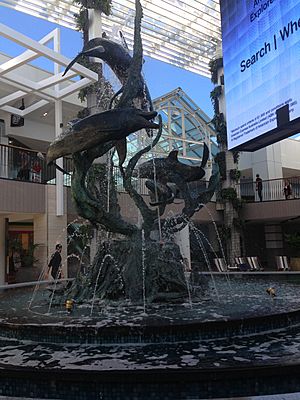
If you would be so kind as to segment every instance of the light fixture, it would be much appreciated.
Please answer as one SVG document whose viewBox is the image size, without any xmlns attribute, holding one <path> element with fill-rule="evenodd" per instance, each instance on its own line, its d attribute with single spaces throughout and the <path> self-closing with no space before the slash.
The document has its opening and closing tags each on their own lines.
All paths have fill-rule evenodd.
<svg viewBox="0 0 300 400">
<path fill-rule="evenodd" d="M 44 112 L 43 115 L 43 117 L 46 117 L 48 114 L 48 112 Z"/>
</svg>

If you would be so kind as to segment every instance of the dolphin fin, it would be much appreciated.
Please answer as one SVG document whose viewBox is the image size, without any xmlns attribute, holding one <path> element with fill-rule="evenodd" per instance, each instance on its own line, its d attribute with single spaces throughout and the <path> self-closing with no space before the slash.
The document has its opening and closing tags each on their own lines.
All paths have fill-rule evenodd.
<svg viewBox="0 0 300 400">
<path fill-rule="evenodd" d="M 119 160 L 119 166 L 122 166 L 126 158 L 127 154 L 127 145 L 126 138 L 116 141 L 116 145 L 115 145 Z"/>
<path fill-rule="evenodd" d="M 170 160 L 178 161 L 178 150 L 172 150 L 169 154 L 167 158 L 172 159 Z"/>
<path fill-rule="evenodd" d="M 208 160 L 209 155 L 209 151 L 208 147 L 204 142 L 203 153 L 202 158 L 201 167 L 204 168 Z"/>
</svg>

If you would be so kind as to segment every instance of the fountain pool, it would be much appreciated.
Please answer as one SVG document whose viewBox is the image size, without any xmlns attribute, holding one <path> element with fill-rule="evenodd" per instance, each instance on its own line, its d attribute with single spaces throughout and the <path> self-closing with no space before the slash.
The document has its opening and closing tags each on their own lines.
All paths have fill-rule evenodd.
<svg viewBox="0 0 300 400">
<path fill-rule="evenodd" d="M 209 282 L 201 301 L 189 302 L 177 305 L 157 304 L 148 305 L 144 314 L 144 305 L 94 303 L 94 316 L 90 316 L 90 304 L 75 304 L 74 313 L 68 314 L 63 305 L 54 305 L 48 314 L 49 292 L 46 288 L 39 290 L 35 300 L 28 311 L 33 289 L 17 289 L 4 291 L 1 296 L 0 311 L 0 341 L 1 345 L 0 374 L 0 394 L 28 397 L 33 393 L 40 398 L 105 399 L 172 399 L 208 398 L 289 392 L 300 390 L 298 375 L 300 351 L 300 280 L 296 274 L 246 274 L 230 275 L 230 290 L 224 276 L 214 276 L 219 296 L 214 295 L 215 287 Z M 275 287 L 276 297 L 272 298 L 265 291 L 270 286 Z M 192 288 L 192 295 L 197 293 L 197 288 Z"/>
</svg>

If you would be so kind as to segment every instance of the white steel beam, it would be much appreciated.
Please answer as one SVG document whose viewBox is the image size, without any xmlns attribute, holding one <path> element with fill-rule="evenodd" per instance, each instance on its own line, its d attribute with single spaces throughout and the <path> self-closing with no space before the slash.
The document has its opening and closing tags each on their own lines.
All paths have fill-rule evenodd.
<svg viewBox="0 0 300 400">
<path fill-rule="evenodd" d="M 53 61 L 61 65 L 66 66 L 70 63 L 70 59 L 41 44 L 30 38 L 16 31 L 1 23 L 0 24 L 0 31 L 2 36 L 17 43 L 22 46 L 31 50 L 38 53 L 40 56 L 44 56 Z M 86 76 L 93 80 L 97 80 L 98 77 L 96 73 L 88 69 L 77 63 L 71 68 L 79 74 Z"/>
<path fill-rule="evenodd" d="M 19 67 L 25 64 L 30 62 L 35 59 L 39 57 L 39 54 L 31 50 L 26 50 L 26 51 L 19 55 L 19 56 L 15 57 L 0 65 L 0 75 L 4 73 L 6 73 L 13 69 L 17 66 Z M 46 44 L 53 39 L 53 31 L 52 31 L 41 39 L 39 42 L 40 44 L 44 45 Z"/>
</svg>

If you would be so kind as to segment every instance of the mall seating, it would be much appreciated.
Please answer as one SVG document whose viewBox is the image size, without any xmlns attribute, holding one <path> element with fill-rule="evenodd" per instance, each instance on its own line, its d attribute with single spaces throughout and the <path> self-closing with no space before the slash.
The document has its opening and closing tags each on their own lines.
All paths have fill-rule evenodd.
<svg viewBox="0 0 300 400">
<path fill-rule="evenodd" d="M 223 258 L 215 258 L 214 261 L 214 263 L 216 267 L 219 272 L 226 272 L 232 270 L 238 271 L 237 270 L 239 269 L 236 266 L 232 267 L 228 264 L 227 264 L 225 259 Z"/>
<path fill-rule="evenodd" d="M 263 268 L 260 263 L 257 257 L 251 256 L 253 257 L 246 257 L 247 264 L 249 264 L 251 272 L 252 271 L 262 271 L 263 269 Z"/>
<path fill-rule="evenodd" d="M 220 272 L 226 272 L 227 270 L 227 266 L 226 262 L 224 258 L 214 258 L 214 263 L 219 273 Z"/>
<path fill-rule="evenodd" d="M 247 263 L 246 258 L 242 257 L 235 257 L 234 260 L 235 265 L 236 269 L 240 270 L 241 271 L 247 271 L 251 270 L 251 268 L 249 264 Z"/>
<path fill-rule="evenodd" d="M 277 270 L 280 271 L 289 271 L 290 269 L 289 263 L 288 261 L 288 257 L 286 256 L 276 256 L 276 262 Z"/>
</svg>

